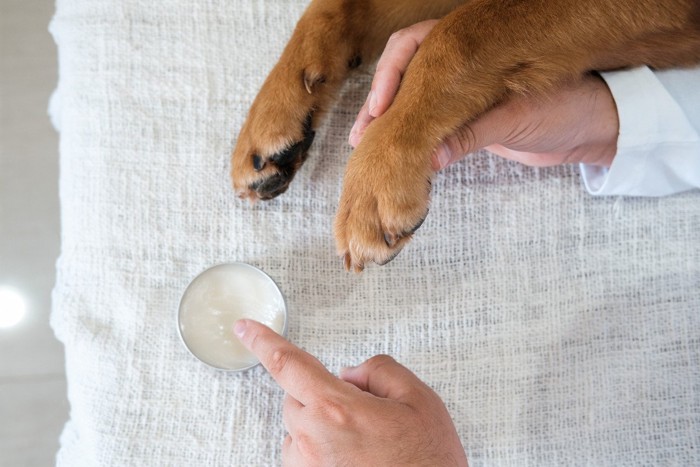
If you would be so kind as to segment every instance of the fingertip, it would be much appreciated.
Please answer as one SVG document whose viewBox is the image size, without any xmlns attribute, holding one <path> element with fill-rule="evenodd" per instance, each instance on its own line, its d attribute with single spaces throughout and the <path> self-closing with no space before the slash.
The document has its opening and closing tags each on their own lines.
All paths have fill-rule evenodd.
<svg viewBox="0 0 700 467">
<path fill-rule="evenodd" d="M 372 121 L 374 119 L 369 112 L 369 97 L 360 110 L 351 130 L 348 140 L 349 144 L 354 148 L 359 144 L 367 127 Z"/>
<path fill-rule="evenodd" d="M 452 155 L 449 146 L 445 143 L 441 143 L 436 149 L 433 154 L 431 161 L 433 169 L 436 171 L 442 170 L 450 164 L 452 160 Z"/>
<path fill-rule="evenodd" d="M 375 118 L 378 116 L 378 99 L 377 94 L 378 93 L 373 90 L 371 90 L 369 96 L 369 115 Z"/>
<path fill-rule="evenodd" d="M 234 333 L 241 342 L 248 350 L 253 351 L 254 341 L 256 341 L 260 335 L 267 336 L 268 330 L 274 334 L 277 334 L 269 328 L 261 323 L 251 319 L 240 319 L 234 323 L 233 330 Z"/>
<path fill-rule="evenodd" d="M 364 128 L 354 128 L 349 137 L 348 141 L 350 145 L 353 149 L 357 147 L 359 144 L 361 140 L 364 133 Z"/>
<path fill-rule="evenodd" d="M 349 367 L 344 367 L 340 369 L 339 373 L 339 377 L 344 380 L 345 380 L 353 375 L 353 371 L 357 368 L 353 366 L 347 366 Z"/>
<path fill-rule="evenodd" d="M 382 105 L 380 109 L 380 97 L 377 91 L 371 91 L 369 94 L 369 114 L 374 118 L 378 118 L 385 110 Z"/>
<path fill-rule="evenodd" d="M 372 90 L 368 102 L 368 113 L 372 118 L 376 118 L 385 113 L 390 106 L 398 90 L 401 80 L 402 73 L 398 70 L 391 70 L 387 69 L 377 74 L 375 81 L 372 86 Z"/>
<path fill-rule="evenodd" d="M 351 130 L 348 138 L 348 142 L 351 147 L 355 148 L 359 142 L 358 134 L 357 133 L 357 129 L 360 123 L 356 120 Z"/>
<path fill-rule="evenodd" d="M 233 331 L 236 336 L 241 340 L 245 337 L 245 335 L 248 325 L 248 320 L 244 319 L 239 319 L 241 320 L 236 321 L 234 325 Z"/>
<path fill-rule="evenodd" d="M 342 367 L 339 373 L 339 379 L 354 386 L 363 391 L 367 391 L 368 387 L 367 386 L 366 378 L 364 378 L 362 373 L 362 369 L 358 366 L 352 367 Z"/>
</svg>

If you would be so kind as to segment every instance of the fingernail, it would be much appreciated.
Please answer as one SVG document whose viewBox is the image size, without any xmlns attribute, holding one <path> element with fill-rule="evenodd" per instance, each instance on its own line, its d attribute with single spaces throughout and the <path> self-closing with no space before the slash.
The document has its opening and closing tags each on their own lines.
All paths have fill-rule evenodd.
<svg viewBox="0 0 700 467">
<path fill-rule="evenodd" d="M 246 328 L 247 328 L 247 322 L 244 320 L 239 320 L 235 323 L 234 328 L 234 332 L 238 338 L 242 338 L 244 336 Z"/>
<path fill-rule="evenodd" d="M 369 112 L 372 117 L 378 117 L 375 113 L 376 108 L 377 104 L 377 99 L 376 95 L 374 91 L 370 91 L 369 98 Z"/>
<path fill-rule="evenodd" d="M 350 132 L 350 134 L 348 140 L 349 144 L 353 147 L 355 147 L 355 143 L 358 124 L 356 120 Z"/>
<path fill-rule="evenodd" d="M 447 144 L 443 143 L 436 149 L 437 169 L 439 170 L 445 168 L 450 163 L 451 159 L 451 154 L 449 148 Z"/>
</svg>

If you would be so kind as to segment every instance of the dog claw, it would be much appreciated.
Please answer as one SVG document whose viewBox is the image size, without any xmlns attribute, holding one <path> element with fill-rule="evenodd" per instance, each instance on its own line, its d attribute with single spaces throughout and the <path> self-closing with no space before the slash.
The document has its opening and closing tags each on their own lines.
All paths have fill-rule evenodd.
<svg viewBox="0 0 700 467">
<path fill-rule="evenodd" d="M 362 59 L 360 55 L 355 55 L 349 60 L 348 64 L 348 68 L 352 70 L 353 69 L 358 68 L 362 63 Z"/>
<path fill-rule="evenodd" d="M 348 271 L 349 271 L 352 265 L 352 261 L 351 256 L 347 251 L 343 256 L 343 261 L 345 270 Z"/>
<path fill-rule="evenodd" d="M 304 86 L 306 90 L 309 94 L 313 94 L 313 88 L 317 85 L 325 83 L 326 79 L 322 73 L 307 70 L 304 74 L 303 80 Z"/>
<path fill-rule="evenodd" d="M 394 248 L 398 244 L 400 240 L 412 236 L 413 233 L 421 227 L 427 217 L 427 213 L 423 216 L 418 223 L 411 228 L 402 232 L 402 233 L 397 235 L 392 233 L 384 233 L 383 238 L 386 245 L 390 248 Z M 379 264 L 381 265 L 385 264 L 392 260 L 396 255 L 391 256 L 386 262 Z"/>
<path fill-rule="evenodd" d="M 383 266 L 387 264 L 397 257 L 400 252 L 402 248 L 400 248 L 393 253 L 387 258 L 382 261 L 377 263 L 379 266 Z"/>
<path fill-rule="evenodd" d="M 345 270 L 349 272 L 351 270 L 356 273 L 361 273 L 364 269 L 364 262 L 353 262 L 351 254 L 347 251 L 343 256 L 343 261 Z"/>
<path fill-rule="evenodd" d="M 410 229 L 406 231 L 401 235 L 402 237 L 411 235 L 417 231 L 423 224 L 428 214 L 427 210 L 426 212 L 422 219 L 415 225 Z"/>
</svg>

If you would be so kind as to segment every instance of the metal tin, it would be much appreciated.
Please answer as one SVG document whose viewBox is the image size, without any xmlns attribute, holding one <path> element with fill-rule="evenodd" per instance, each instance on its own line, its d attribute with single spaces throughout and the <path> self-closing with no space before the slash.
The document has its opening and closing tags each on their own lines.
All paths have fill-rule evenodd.
<svg viewBox="0 0 700 467">
<path fill-rule="evenodd" d="M 242 372 L 257 366 L 261 363 L 259 362 L 240 368 L 227 368 L 219 366 L 205 360 L 196 353 L 187 342 L 182 330 L 181 324 L 183 303 L 185 298 L 195 282 L 204 275 L 218 268 L 229 268 L 233 267 L 255 272 L 262 280 L 270 283 L 279 294 L 282 302 L 283 326 L 280 334 L 286 337 L 288 326 L 288 311 L 286 299 L 275 281 L 266 273 L 260 269 L 247 263 L 241 262 L 233 262 L 229 263 L 223 263 L 210 267 L 203 271 L 191 280 L 181 298 L 179 304 L 177 312 L 176 326 L 181 341 L 190 354 L 198 360 L 208 366 L 215 369 L 228 372 Z"/>
</svg>

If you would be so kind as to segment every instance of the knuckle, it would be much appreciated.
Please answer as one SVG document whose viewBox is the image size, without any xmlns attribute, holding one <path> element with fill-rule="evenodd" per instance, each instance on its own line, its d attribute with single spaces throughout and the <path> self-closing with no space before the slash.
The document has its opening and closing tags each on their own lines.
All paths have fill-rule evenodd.
<svg viewBox="0 0 700 467">
<path fill-rule="evenodd" d="M 292 438 L 290 434 L 287 434 L 284 439 L 282 445 L 283 451 L 287 450 L 290 447 L 292 443 Z"/>
<path fill-rule="evenodd" d="M 305 433 L 297 433 L 294 438 L 294 442 L 296 446 L 297 451 L 306 462 L 313 462 L 318 460 L 318 451 L 311 437 Z"/>
<path fill-rule="evenodd" d="M 352 412 L 349 407 L 345 404 L 336 400 L 330 399 L 324 399 L 319 405 L 319 409 L 323 415 L 324 419 L 336 426 L 346 426 L 350 425 L 352 418 Z"/>
<path fill-rule="evenodd" d="M 399 30 L 392 33 L 387 42 L 387 45 L 395 45 L 404 41 L 410 34 L 410 28 L 404 28 Z"/>
<path fill-rule="evenodd" d="M 294 351 L 289 349 L 276 349 L 272 354 L 270 358 L 268 369 L 269 372 L 274 375 L 277 375 L 285 371 L 289 362 L 294 358 Z"/>
<path fill-rule="evenodd" d="M 371 368 L 375 370 L 383 366 L 388 365 L 396 364 L 396 360 L 392 357 L 388 355 L 384 354 L 379 354 L 381 355 L 376 355 L 368 359 L 367 363 Z"/>
</svg>

